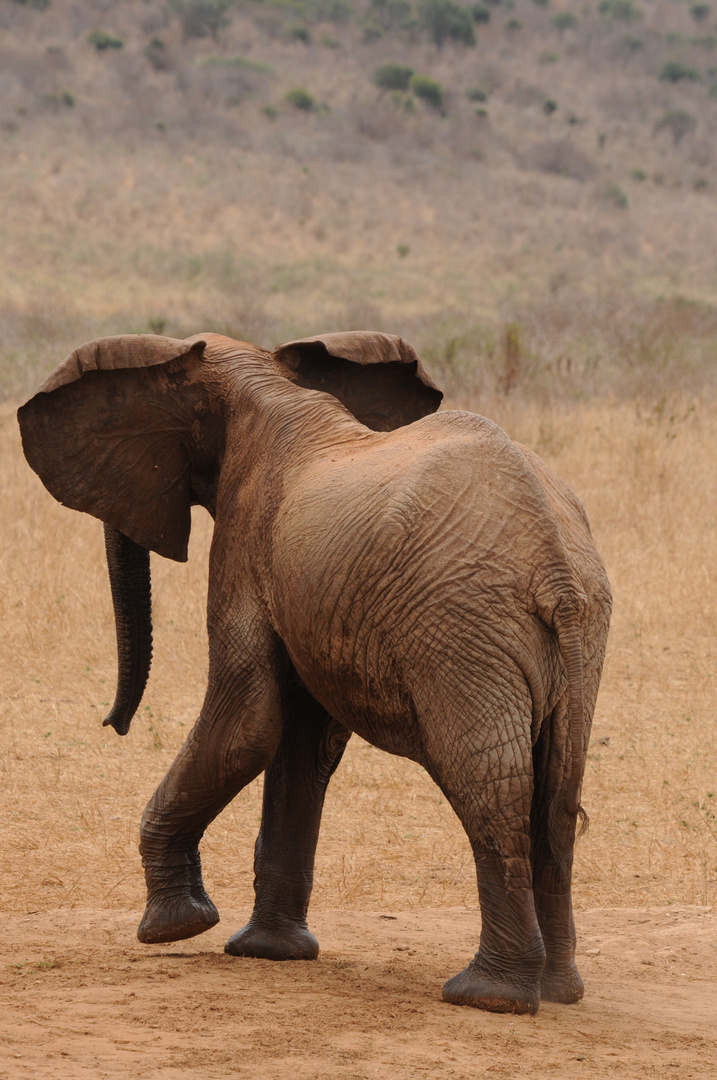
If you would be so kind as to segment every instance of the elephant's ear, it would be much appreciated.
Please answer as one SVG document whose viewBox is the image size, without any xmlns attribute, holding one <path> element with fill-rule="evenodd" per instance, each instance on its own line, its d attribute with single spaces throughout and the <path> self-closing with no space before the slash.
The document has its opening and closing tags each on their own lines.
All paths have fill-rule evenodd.
<svg viewBox="0 0 717 1080">
<path fill-rule="evenodd" d="M 291 369 L 298 384 L 308 388 L 326 391 L 336 397 L 364 424 L 374 430 L 390 431 L 438 410 L 443 395 L 428 376 L 413 348 L 398 336 L 366 331 L 334 333 L 290 342 L 280 346 L 274 352 L 275 358 Z"/>
<path fill-rule="evenodd" d="M 91 514 L 144 547 L 176 561 L 186 561 L 191 519 L 191 459 L 199 415 L 205 410 L 207 393 L 200 376 L 204 341 L 187 342 L 154 335 L 129 335 L 99 339 L 79 347 L 49 375 L 35 395 L 17 411 L 26 458 L 53 496 L 64 505 Z"/>
</svg>

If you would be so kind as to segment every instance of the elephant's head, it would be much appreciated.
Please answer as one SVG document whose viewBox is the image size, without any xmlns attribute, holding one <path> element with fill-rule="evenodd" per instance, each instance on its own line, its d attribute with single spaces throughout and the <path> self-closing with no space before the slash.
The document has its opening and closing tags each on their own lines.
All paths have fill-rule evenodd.
<svg viewBox="0 0 717 1080">
<path fill-rule="evenodd" d="M 332 393 L 362 422 L 375 430 L 391 430 L 437 410 L 443 395 L 425 373 L 413 349 L 399 338 L 370 331 L 327 335 L 283 344 L 272 353 L 210 333 L 182 341 L 155 335 L 132 335 L 103 338 L 81 346 L 56 368 L 18 413 L 26 459 L 55 498 L 66 506 L 92 514 L 104 522 L 117 629 L 120 673 L 116 703 L 107 721 L 124 734 L 143 694 L 151 659 L 151 629 L 148 551 L 179 561 L 186 561 L 192 505 L 202 504 L 214 515 L 217 484 L 224 456 L 229 384 L 243 356 L 263 360 L 298 385 Z"/>
</svg>

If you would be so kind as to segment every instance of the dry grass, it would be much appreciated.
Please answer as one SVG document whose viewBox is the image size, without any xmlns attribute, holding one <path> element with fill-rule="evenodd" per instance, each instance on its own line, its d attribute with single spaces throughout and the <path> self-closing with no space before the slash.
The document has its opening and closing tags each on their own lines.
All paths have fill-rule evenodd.
<svg viewBox="0 0 717 1080">
<path fill-rule="evenodd" d="M 355 0 L 352 18 L 340 25 L 310 23 L 314 45 L 289 40 L 297 5 L 246 1 L 220 39 L 186 40 L 160 0 L 137 4 L 55 0 L 47 10 L 0 1 L 0 398 L 17 399 L 79 342 L 101 334 L 151 330 L 180 336 L 211 327 L 267 345 L 298 335 L 351 327 L 404 333 L 448 388 L 453 402 L 492 415 L 554 464 L 584 498 L 614 586 L 615 615 L 586 788 L 593 824 L 579 851 L 578 903 L 712 902 L 717 869 L 714 762 L 714 593 L 717 328 L 713 159 L 717 121 L 711 66 L 717 59 L 711 26 L 694 29 L 687 7 L 662 0 L 641 0 L 642 18 L 631 27 L 574 4 L 580 26 L 561 34 L 550 23 L 554 9 L 514 0 L 522 30 L 506 30 L 507 11 L 497 6 L 475 49 L 434 48 L 413 31 L 394 31 L 372 46 L 361 43 L 368 0 Z M 0 755 L 1 909 L 18 911 L 72 905 L 140 907 L 143 895 L 135 835 L 141 810 L 202 704 L 205 661 L 203 610 L 209 522 L 198 517 L 187 568 L 155 561 L 157 657 L 145 704 L 126 741 L 99 726 L 114 686 L 114 644 L 99 525 L 56 505 L 23 464 L 10 409 L 2 418 L 0 612 L 3 640 Z M 476 902 L 468 845 L 440 795 L 415 767 L 354 741 L 331 787 L 319 855 L 316 904 L 389 907 Z M 220 906 L 247 907 L 251 898 L 251 851 L 260 813 L 260 784 L 255 784 L 214 824 L 204 844 L 207 879 Z M 369 78 L 376 65 L 393 59 L 440 80 L 448 91 L 445 116 L 380 95 Z M 676 58 L 701 70 L 703 82 L 665 83 L 656 78 L 664 61 Z M 96 52 L 85 37 L 97 27 L 125 38 L 124 49 Z M 305 86 L 323 106 L 303 115 L 283 99 L 296 86 Z M 680 109 L 694 120 L 680 139 L 662 121 Z M 166 65 L 150 63 L 145 49 L 154 36 L 166 42 Z M 464 92 L 479 83 L 490 91 L 481 117 Z"/>
<path fill-rule="evenodd" d="M 542 409 L 507 398 L 494 399 L 486 410 L 558 468 L 583 497 L 615 590 L 615 614 L 588 768 L 585 797 L 593 824 L 578 853 L 576 895 L 578 906 L 713 902 L 717 880 L 717 793 L 714 770 L 715 589 L 717 408 L 698 402 L 653 408 L 589 403 Z M 66 906 L 141 907 L 144 892 L 135 840 L 141 809 L 178 748 L 201 703 L 205 670 L 203 615 L 209 520 L 198 513 L 186 567 L 155 559 L 156 659 L 145 701 L 126 741 L 99 725 L 114 687 L 114 639 L 98 522 L 57 506 L 26 466 L 20 452 L 14 419 L 8 410 L 2 418 L 0 613 L 4 642 L 0 726 L 0 824 L 3 840 L 0 910 L 17 912 Z M 315 906 L 396 909 L 477 902 L 467 840 L 437 789 L 417 767 L 355 740 L 331 785 L 318 857 Z M 251 902 L 252 848 L 262 807 L 259 781 L 243 792 L 211 828 L 203 845 L 206 878 L 219 907 L 248 908 Z"/>
</svg>

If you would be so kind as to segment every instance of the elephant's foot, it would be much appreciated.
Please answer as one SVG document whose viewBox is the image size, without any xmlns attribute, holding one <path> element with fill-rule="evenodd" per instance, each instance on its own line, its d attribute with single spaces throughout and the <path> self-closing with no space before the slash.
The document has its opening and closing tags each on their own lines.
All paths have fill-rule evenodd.
<svg viewBox="0 0 717 1080">
<path fill-rule="evenodd" d="M 250 921 L 229 939 L 225 945 L 225 952 L 232 955 L 266 959 L 278 961 L 289 960 L 314 960 L 319 954 L 319 943 L 304 922 L 296 922 L 287 918 L 259 919 L 253 914 Z"/>
<path fill-rule="evenodd" d="M 213 902 L 201 886 L 194 886 L 173 895 L 150 898 L 137 932 L 138 939 L 143 943 L 148 944 L 168 943 L 193 937 L 208 930 L 219 922 L 219 914 Z"/>
<path fill-rule="evenodd" d="M 543 971 L 540 978 L 540 998 L 544 1001 L 566 1004 L 572 1004 L 581 1000 L 584 994 L 584 983 L 573 961 L 567 965 L 557 968 L 546 967 Z"/>
<path fill-rule="evenodd" d="M 519 986 L 483 972 L 474 958 L 469 965 L 445 984 L 442 992 L 443 1000 L 455 1005 L 470 1006 L 493 1012 L 520 1014 L 534 1014 L 538 1012 L 540 998 L 537 978 L 534 988 L 525 985 Z"/>
</svg>

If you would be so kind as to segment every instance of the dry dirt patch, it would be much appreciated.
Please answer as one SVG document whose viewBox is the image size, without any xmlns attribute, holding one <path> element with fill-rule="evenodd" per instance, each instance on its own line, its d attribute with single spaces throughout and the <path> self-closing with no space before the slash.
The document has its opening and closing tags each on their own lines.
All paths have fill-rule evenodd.
<svg viewBox="0 0 717 1080">
<path fill-rule="evenodd" d="M 575 899 L 586 1001 L 573 1008 L 545 1005 L 536 1019 L 491 1016 L 442 1004 L 439 987 L 473 954 L 479 937 L 474 870 L 466 838 L 439 792 L 418 767 L 353 739 L 330 788 L 319 849 L 311 919 L 324 948 L 317 964 L 273 964 L 225 959 L 221 945 L 251 910 L 252 849 L 261 811 L 261 784 L 250 785 L 212 826 L 202 844 L 206 880 L 225 921 L 210 935 L 166 949 L 140 947 L 133 936 L 144 891 L 136 843 L 140 812 L 198 714 L 205 678 L 204 604 L 209 521 L 196 515 L 189 563 L 182 568 L 154 559 L 156 655 L 146 698 L 126 740 L 101 727 L 115 685 L 114 637 L 99 523 L 56 505 L 25 464 L 11 411 L 0 416 L 0 619 L 3 637 L 0 701 L 0 912 L 0 1078 L 202 1077 L 434 1078 L 593 1076 L 715 1077 L 717 834 L 715 830 L 714 605 L 717 414 L 711 402 L 646 409 L 585 403 L 550 412 L 505 399 L 498 410 L 468 398 L 463 404 L 487 411 L 554 465 L 584 499 L 617 600 L 584 788 L 592 827 L 576 851 Z"/>
<path fill-rule="evenodd" d="M 575 1007 L 543 1004 L 537 1018 L 490 1014 L 446 1005 L 440 999 L 440 984 L 463 965 L 474 949 L 478 933 L 478 913 L 452 909 L 383 913 L 324 911 L 311 920 L 324 946 L 316 963 L 239 960 L 222 954 L 226 935 L 243 921 L 246 913 L 225 912 L 224 924 L 199 939 L 163 947 L 141 947 L 134 938 L 138 912 L 66 909 L 4 920 L 0 929 L 0 1075 L 6 1080 L 51 1076 L 57 1080 L 110 1077 L 277 1078 L 433 1078 L 607 1076 L 704 1078 L 717 1075 L 717 913 L 695 906 L 672 909 L 592 909 L 579 915 L 580 963 L 587 986 L 586 999 Z"/>
</svg>

